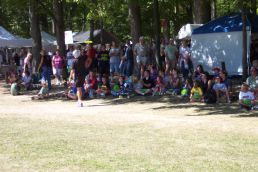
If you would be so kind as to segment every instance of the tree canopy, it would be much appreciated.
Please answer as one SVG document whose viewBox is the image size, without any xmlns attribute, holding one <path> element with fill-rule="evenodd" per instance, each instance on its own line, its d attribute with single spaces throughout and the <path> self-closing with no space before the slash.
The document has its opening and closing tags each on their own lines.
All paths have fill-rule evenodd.
<svg viewBox="0 0 258 172">
<path fill-rule="evenodd" d="M 90 22 L 94 22 L 94 28 L 97 29 L 104 28 L 114 33 L 122 40 L 133 37 L 131 36 L 130 31 L 129 4 L 133 3 L 138 5 L 140 9 L 140 16 L 141 34 L 153 38 L 154 34 L 153 0 L 57 0 L 63 2 L 63 12 L 64 26 L 65 30 L 72 30 L 76 32 L 90 29 Z M 205 0 L 201 1 L 195 0 L 159 0 L 160 19 L 165 20 L 169 30 L 167 34 L 174 36 L 176 35 L 181 26 L 187 23 L 204 22 L 223 15 L 235 12 L 240 12 L 240 5 L 241 0 Z M 0 0 L 0 25 L 15 34 L 25 37 L 31 37 L 30 32 L 29 7 L 29 1 L 23 0 L 18 1 L 14 0 Z M 37 10 L 39 14 L 39 21 L 41 30 L 54 34 L 53 23 L 55 11 L 53 7 L 53 0 L 39 1 L 35 0 L 38 4 Z M 257 9 L 256 0 L 243 0 L 247 11 L 256 13 Z"/>
</svg>

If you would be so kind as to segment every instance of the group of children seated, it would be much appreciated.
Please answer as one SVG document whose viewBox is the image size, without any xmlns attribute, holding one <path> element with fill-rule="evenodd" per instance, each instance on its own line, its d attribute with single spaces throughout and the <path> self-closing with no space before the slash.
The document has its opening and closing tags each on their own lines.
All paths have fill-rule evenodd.
<svg viewBox="0 0 258 172">
<path fill-rule="evenodd" d="M 148 68 L 144 72 L 143 78 L 139 79 L 134 76 L 127 77 L 115 75 L 116 76 L 110 77 L 104 76 L 101 78 L 95 73 L 91 70 L 87 76 L 86 75 L 83 91 L 83 95 L 90 98 L 97 97 L 104 97 L 108 95 L 111 95 L 115 97 L 129 97 L 133 95 L 143 95 L 141 96 L 150 95 L 154 96 L 159 95 L 165 95 L 165 94 L 174 96 L 176 95 L 180 95 L 183 97 L 189 97 L 191 102 L 198 102 L 215 103 L 220 101 L 223 96 L 225 97 L 227 102 L 230 103 L 229 89 L 230 85 L 225 72 L 221 71 L 218 69 L 214 69 L 214 76 L 210 76 L 207 72 L 204 72 L 201 66 L 198 66 L 192 77 L 184 79 L 179 73 L 177 69 L 170 70 L 168 74 L 165 74 L 164 71 L 156 69 L 156 66 L 149 65 Z M 76 99 L 76 90 L 75 81 L 71 81 L 68 89 L 67 96 L 72 99 Z"/>
<path fill-rule="evenodd" d="M 103 98 L 109 95 L 120 98 L 125 97 L 129 98 L 134 95 L 139 95 L 143 96 L 147 95 L 158 96 L 163 95 L 180 96 L 184 98 L 189 98 L 191 102 L 218 103 L 223 101 L 229 103 L 231 102 L 230 97 L 231 87 L 231 83 L 227 76 L 227 73 L 219 68 L 213 68 L 213 75 L 209 75 L 209 73 L 204 71 L 201 65 L 198 66 L 191 77 L 187 78 L 183 78 L 180 74 L 177 69 L 171 69 L 167 75 L 162 70 L 158 70 L 155 66 L 149 65 L 147 69 L 144 72 L 144 76 L 139 79 L 135 76 L 128 77 L 115 75 L 111 77 L 106 75 L 100 76 L 91 70 L 85 78 L 84 86 L 82 90 L 84 98 Z M 32 90 L 32 78 L 29 72 L 27 71 L 20 77 L 13 73 L 9 75 L 8 79 L 11 84 L 11 95 L 18 95 L 20 90 Z M 247 83 L 243 83 L 239 95 L 239 101 L 240 107 L 246 109 L 246 110 L 257 109 L 257 97 L 255 91 L 249 90 L 249 86 Z M 71 99 L 76 100 L 77 98 L 77 94 L 76 81 L 70 81 L 66 92 L 66 96 Z M 47 82 L 43 79 L 41 82 L 41 88 L 37 95 L 32 97 L 32 99 L 39 99 L 47 97 L 49 95 L 48 91 Z"/>
<path fill-rule="evenodd" d="M 34 89 L 35 87 L 34 83 L 32 82 L 36 79 L 34 78 L 33 78 L 29 71 L 25 71 L 21 76 L 18 73 L 14 72 L 10 72 L 7 79 L 8 79 L 8 83 L 11 84 L 10 91 L 11 95 L 15 96 L 20 94 L 23 91 L 30 91 Z M 49 94 L 47 84 L 45 80 L 43 79 L 41 80 L 40 81 L 40 85 L 41 83 L 40 89 L 37 95 L 32 97 L 32 99 L 39 99 L 47 97 Z"/>
</svg>

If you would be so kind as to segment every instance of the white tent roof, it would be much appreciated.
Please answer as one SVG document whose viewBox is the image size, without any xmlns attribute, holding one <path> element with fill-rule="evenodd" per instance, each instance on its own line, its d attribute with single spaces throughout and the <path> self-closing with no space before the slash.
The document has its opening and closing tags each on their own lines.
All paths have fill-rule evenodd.
<svg viewBox="0 0 258 172">
<path fill-rule="evenodd" d="M 187 25 L 182 26 L 178 33 L 178 39 L 187 39 L 191 37 L 192 33 L 193 30 L 203 25 L 201 24 L 185 24 Z"/>
<path fill-rule="evenodd" d="M 17 39 L 16 36 L 15 36 L 9 32 L 1 26 L 0 27 L 0 39 L 3 40 L 10 40 Z"/>
<path fill-rule="evenodd" d="M 16 48 L 23 47 L 32 47 L 32 41 L 29 39 L 22 38 L 14 35 L 9 32 L 1 26 L 0 27 L 0 47 Z"/>
<path fill-rule="evenodd" d="M 42 43 L 43 45 L 47 44 L 48 45 L 52 45 L 56 44 L 56 38 L 48 33 L 44 31 L 41 31 Z"/>
<path fill-rule="evenodd" d="M 16 48 L 25 47 L 32 47 L 32 41 L 30 39 L 26 39 L 23 38 L 19 39 L 14 39 L 10 40 L 4 39 L 0 39 L 0 47 Z"/>
</svg>

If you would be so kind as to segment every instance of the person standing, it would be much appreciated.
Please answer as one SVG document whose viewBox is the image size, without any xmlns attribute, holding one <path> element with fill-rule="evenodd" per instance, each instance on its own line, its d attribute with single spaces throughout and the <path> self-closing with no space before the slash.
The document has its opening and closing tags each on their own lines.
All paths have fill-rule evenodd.
<svg viewBox="0 0 258 172">
<path fill-rule="evenodd" d="M 56 79 L 56 85 L 61 85 L 61 79 L 62 73 L 64 62 L 63 56 L 62 58 L 60 52 L 60 51 L 58 48 L 56 51 L 56 55 L 54 55 L 52 61 L 53 73 Z"/>
<path fill-rule="evenodd" d="M 128 77 L 132 75 L 133 71 L 133 61 L 134 57 L 133 54 L 133 50 L 131 41 L 127 41 L 127 42 L 126 46 L 127 45 L 125 53 L 125 56 L 127 61 L 126 72 L 126 76 Z"/>
<path fill-rule="evenodd" d="M 139 39 L 139 43 L 136 44 L 134 48 L 134 55 L 136 58 L 136 60 L 139 72 L 141 78 L 143 78 L 144 70 L 146 66 L 147 60 L 147 53 L 148 53 L 147 49 L 148 49 L 144 41 L 144 37 L 142 35 Z"/>
<path fill-rule="evenodd" d="M 77 94 L 78 101 L 77 104 L 78 107 L 83 107 L 82 98 L 82 89 L 84 85 L 85 78 L 87 74 L 87 71 L 85 65 L 86 61 L 86 57 L 85 56 L 81 54 L 80 50 L 77 49 L 73 51 L 73 55 L 75 59 L 74 60 L 72 66 L 72 68 L 69 79 L 70 83 L 73 79 L 74 80 L 76 84 Z"/>
<path fill-rule="evenodd" d="M 28 51 L 26 58 L 24 60 L 23 73 L 25 73 L 27 71 L 31 72 L 29 73 L 32 74 L 32 64 L 31 66 L 32 54 L 29 52 Z"/>
<path fill-rule="evenodd" d="M 45 51 L 43 50 L 41 50 L 40 55 L 40 61 L 38 69 L 38 72 L 41 71 L 42 79 L 47 81 L 48 83 L 48 90 L 51 90 L 52 86 L 51 88 L 51 81 L 52 65 L 51 56 L 47 55 Z"/>
<path fill-rule="evenodd" d="M 118 74 L 119 72 L 120 59 L 121 51 L 120 49 L 114 41 L 112 41 L 112 46 L 109 52 L 110 60 L 110 73 L 112 77 L 114 73 Z"/>
<path fill-rule="evenodd" d="M 187 42 L 184 40 L 183 40 L 179 49 L 179 66 L 182 74 L 185 79 L 189 77 L 190 67 L 189 65 L 191 60 L 190 48 L 187 46 Z"/>
<path fill-rule="evenodd" d="M 169 70 L 172 69 L 176 69 L 177 59 L 178 50 L 174 43 L 174 41 L 172 38 L 169 40 L 169 44 L 165 47 L 164 53 L 165 51 L 165 60 L 166 68 L 165 73 L 168 74 Z"/>
</svg>

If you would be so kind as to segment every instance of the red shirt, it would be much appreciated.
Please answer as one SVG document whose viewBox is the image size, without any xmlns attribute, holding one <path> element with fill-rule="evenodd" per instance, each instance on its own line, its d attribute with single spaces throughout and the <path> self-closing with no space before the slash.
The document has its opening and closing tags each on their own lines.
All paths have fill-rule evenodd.
<svg viewBox="0 0 258 172">
<path fill-rule="evenodd" d="M 88 58 L 94 59 L 96 55 L 96 50 L 93 48 L 92 48 L 88 50 L 87 53 Z"/>
</svg>

